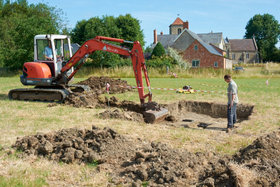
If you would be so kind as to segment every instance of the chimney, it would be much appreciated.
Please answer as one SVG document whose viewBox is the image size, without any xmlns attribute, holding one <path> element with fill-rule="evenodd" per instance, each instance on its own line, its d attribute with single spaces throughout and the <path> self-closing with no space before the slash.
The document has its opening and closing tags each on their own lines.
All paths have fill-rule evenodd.
<svg viewBox="0 0 280 187">
<path fill-rule="evenodd" d="M 157 42 L 157 32 L 155 28 L 154 30 L 154 44 L 158 43 Z"/>
<path fill-rule="evenodd" d="M 160 32 L 160 35 L 163 35 L 163 32 Z"/>
<path fill-rule="evenodd" d="M 187 21 L 185 22 L 183 22 L 183 29 L 189 29 L 189 22 Z"/>
</svg>

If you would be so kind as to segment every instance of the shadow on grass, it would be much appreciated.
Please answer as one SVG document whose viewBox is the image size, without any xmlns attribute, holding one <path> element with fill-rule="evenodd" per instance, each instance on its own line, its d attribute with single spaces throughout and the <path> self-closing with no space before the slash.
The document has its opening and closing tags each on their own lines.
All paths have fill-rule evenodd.
<svg viewBox="0 0 280 187">
<path fill-rule="evenodd" d="M 196 126 L 199 128 L 191 127 L 187 124 L 182 124 L 181 126 L 185 128 L 196 130 L 213 130 L 222 131 L 226 131 L 226 128 L 220 127 L 210 127 L 212 126 L 209 126 L 213 124 L 209 124 L 201 122 Z"/>
<path fill-rule="evenodd" d="M 6 68 L 0 68 L 0 77 L 13 77 L 18 76 L 22 74 L 20 70 L 10 70 Z"/>
<path fill-rule="evenodd" d="M 6 94 L 0 94 L 0 100 L 9 100 L 8 95 Z"/>
<path fill-rule="evenodd" d="M 201 130 L 199 131 L 206 130 L 213 130 L 222 131 L 226 131 L 226 128 L 218 127 L 214 127 L 200 128 L 189 127 L 188 125 L 184 124 L 180 126 L 182 126 L 182 127 L 194 130 Z"/>
</svg>

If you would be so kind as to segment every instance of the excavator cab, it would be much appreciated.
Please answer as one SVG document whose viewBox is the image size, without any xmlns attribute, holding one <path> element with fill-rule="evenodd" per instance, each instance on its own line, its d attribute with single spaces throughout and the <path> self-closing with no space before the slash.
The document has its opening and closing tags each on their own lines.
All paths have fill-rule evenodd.
<svg viewBox="0 0 280 187">
<path fill-rule="evenodd" d="M 71 46 L 70 37 L 66 35 L 54 35 L 49 34 L 45 35 L 36 35 L 34 38 L 34 62 L 28 62 L 24 63 L 23 70 L 23 74 L 20 78 L 23 85 L 49 86 L 53 85 L 53 82 L 60 72 L 63 66 L 72 56 L 72 50 Z M 72 73 L 73 69 L 72 67 L 67 73 Z"/>
<path fill-rule="evenodd" d="M 68 61 L 72 56 L 72 50 L 71 46 L 70 37 L 66 35 L 36 35 L 34 39 L 34 62 L 38 62 L 47 64 L 51 70 L 52 74 L 52 77 L 56 77 L 60 72 L 62 68 L 63 61 Z"/>
</svg>

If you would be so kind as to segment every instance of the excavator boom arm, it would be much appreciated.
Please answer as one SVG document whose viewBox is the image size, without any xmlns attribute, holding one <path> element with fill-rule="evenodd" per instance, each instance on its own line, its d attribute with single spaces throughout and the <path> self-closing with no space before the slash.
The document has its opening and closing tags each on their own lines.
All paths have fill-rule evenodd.
<svg viewBox="0 0 280 187">
<path fill-rule="evenodd" d="M 131 57 L 134 72 L 136 80 L 137 87 L 139 94 L 141 104 L 144 104 L 145 97 L 149 97 L 149 103 L 152 99 L 152 95 L 150 87 L 150 82 L 148 76 L 144 58 L 143 51 L 141 45 L 138 41 L 132 42 L 121 39 L 106 37 L 98 36 L 93 39 L 86 41 L 79 49 L 70 59 L 66 64 L 61 70 L 61 74 L 59 78 L 61 82 L 62 76 L 61 75 L 64 74 L 73 67 L 75 68 L 71 75 L 67 77 L 67 81 L 63 83 L 67 83 L 77 72 L 83 64 L 83 62 L 78 64 L 84 57 L 96 51 L 105 51 L 113 53 Z M 121 43 L 129 43 L 133 44 L 133 48 L 131 50 L 109 43 L 103 41 L 111 41 Z M 145 95 L 144 93 L 144 89 L 142 75 L 142 71 L 143 71 L 145 78 L 147 86 L 149 89 L 149 93 Z"/>
</svg>

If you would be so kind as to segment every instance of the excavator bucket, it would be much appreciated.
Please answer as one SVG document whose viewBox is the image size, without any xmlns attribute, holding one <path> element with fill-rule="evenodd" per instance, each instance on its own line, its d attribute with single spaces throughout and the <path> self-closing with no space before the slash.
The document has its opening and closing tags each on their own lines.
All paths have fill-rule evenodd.
<svg viewBox="0 0 280 187">
<path fill-rule="evenodd" d="M 149 110 L 144 112 L 144 118 L 145 122 L 150 123 L 152 124 L 161 122 L 162 121 L 166 118 L 168 114 L 168 110 L 164 108 L 160 109 L 162 110 L 157 111 L 153 110 Z"/>
<path fill-rule="evenodd" d="M 142 107 L 144 112 L 143 113 L 144 119 L 146 123 L 152 123 L 150 124 L 158 123 L 162 121 L 166 118 L 168 114 L 168 110 L 164 108 L 163 108 L 155 102 L 150 102 L 143 104 L 143 106 Z"/>
</svg>

